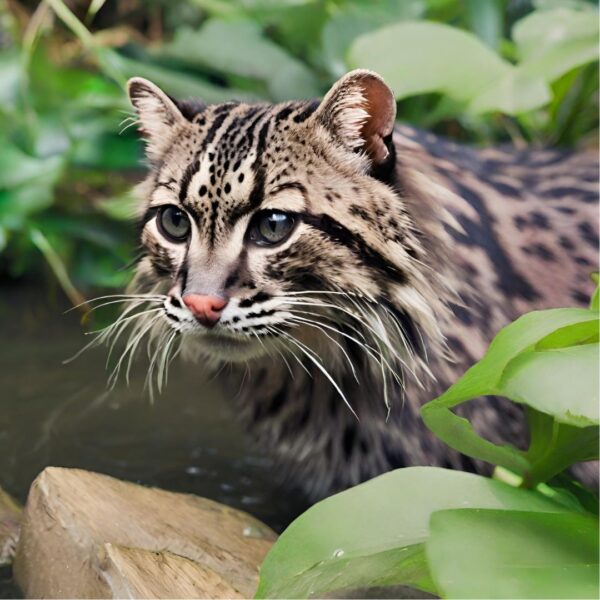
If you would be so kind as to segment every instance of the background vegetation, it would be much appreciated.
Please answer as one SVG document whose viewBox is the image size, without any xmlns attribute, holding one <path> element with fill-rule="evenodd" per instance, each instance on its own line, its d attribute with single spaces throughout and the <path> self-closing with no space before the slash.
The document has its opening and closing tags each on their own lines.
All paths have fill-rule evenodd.
<svg viewBox="0 0 600 600">
<path fill-rule="evenodd" d="M 43 278 L 49 287 L 59 287 L 77 304 L 93 288 L 119 288 L 127 282 L 135 249 L 130 188 L 143 171 L 142 154 L 123 89 L 126 78 L 137 74 L 151 79 L 173 95 L 214 102 L 235 99 L 276 101 L 319 96 L 346 70 L 360 66 L 380 71 L 397 93 L 399 119 L 472 144 L 506 143 L 598 148 L 598 2 L 581 0 L 71 0 L 0 0 L 0 283 Z M 423 407 L 423 420 L 441 439 L 464 453 L 497 466 L 494 478 L 430 468 L 400 469 L 326 500 L 300 516 L 283 534 L 263 564 L 258 597 L 307 597 L 346 587 L 402 584 L 445 597 L 598 597 L 598 497 L 564 474 L 569 465 L 598 456 L 598 294 L 589 309 L 564 309 L 527 315 L 499 333 L 485 358 L 439 398 Z M 454 416 L 452 407 L 483 394 L 501 395 L 525 405 L 532 439 L 526 451 L 495 445 L 477 436 L 468 422 Z"/>
<path fill-rule="evenodd" d="M 0 231 L 0 279 L 44 276 L 50 285 L 59 283 L 75 304 L 90 287 L 119 288 L 129 279 L 128 263 L 135 254 L 129 189 L 142 170 L 141 149 L 128 119 L 130 112 L 122 86 L 132 74 L 151 78 L 173 95 L 217 102 L 231 98 L 280 100 L 320 96 L 337 77 L 354 66 L 378 69 L 395 89 L 399 104 L 399 119 L 466 142 L 595 146 L 597 141 L 597 3 L 584 0 L 153 0 L 48 0 L 44 1 L 0 0 Z"/>
</svg>

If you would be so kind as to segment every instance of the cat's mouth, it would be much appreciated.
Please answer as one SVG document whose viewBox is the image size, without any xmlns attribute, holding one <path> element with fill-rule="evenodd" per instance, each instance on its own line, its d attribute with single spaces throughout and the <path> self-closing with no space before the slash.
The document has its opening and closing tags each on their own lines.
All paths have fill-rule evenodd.
<svg viewBox="0 0 600 600">
<path fill-rule="evenodd" d="M 233 362 L 241 362 L 264 356 L 267 352 L 265 335 L 253 336 L 232 332 L 218 326 L 210 330 L 195 330 L 183 332 L 187 339 L 186 343 L 193 344 L 199 353 L 208 357 Z"/>
</svg>

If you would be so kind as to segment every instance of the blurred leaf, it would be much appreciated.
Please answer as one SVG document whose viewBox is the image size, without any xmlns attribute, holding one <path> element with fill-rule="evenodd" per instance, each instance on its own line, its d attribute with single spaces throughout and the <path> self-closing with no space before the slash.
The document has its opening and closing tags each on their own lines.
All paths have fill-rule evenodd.
<svg viewBox="0 0 600 600">
<path fill-rule="evenodd" d="M 505 4 L 504 0 L 467 0 L 465 7 L 468 22 L 472 31 L 488 46 L 493 49 L 497 49 L 503 33 L 503 16 L 505 12 Z"/>
<path fill-rule="evenodd" d="M 7 140 L 2 140 L 3 144 L 2 152 L 0 154 L 0 189 L 3 189 L 26 185 L 37 179 L 42 179 L 47 182 L 52 183 L 56 180 L 60 172 L 63 162 L 63 157 L 59 156 L 53 156 L 45 158 L 39 158 L 27 155 L 21 150 Z"/>
<path fill-rule="evenodd" d="M 566 509 L 541 495 L 472 474 L 429 467 L 413 467 L 393 471 L 319 502 L 294 521 L 279 538 L 262 564 L 257 598 L 297 598 L 318 597 L 337 589 L 378 585 L 403 584 L 434 593 L 421 547 L 428 537 L 428 525 L 432 512 L 448 508 L 474 507 L 563 513 Z"/>
<path fill-rule="evenodd" d="M 470 510 L 444 510 L 433 514 L 430 523 L 431 535 L 426 544 L 427 556 L 433 578 L 442 597 L 454 598 L 598 598 L 598 520 L 588 515 L 498 510 Z"/>
<path fill-rule="evenodd" d="M 14 49 L 3 49 L 0 53 L 0 80 L 3 84 L 0 87 L 0 104 L 1 110 L 6 110 L 7 105 L 13 105 L 16 103 L 20 85 L 22 81 L 22 70 L 20 54 Z"/>
<path fill-rule="evenodd" d="M 380 73 L 392 88 L 398 99 L 413 95 L 434 92 L 441 92 L 462 103 L 471 111 L 478 113 L 501 110 L 509 114 L 516 114 L 544 105 L 549 99 L 549 91 L 543 80 L 524 76 L 483 44 L 472 34 L 444 25 L 433 23 L 399 23 L 360 37 L 353 44 L 350 51 L 350 61 L 353 66 L 372 69 Z"/>
<path fill-rule="evenodd" d="M 574 68 L 598 59 L 598 39 L 599 31 L 598 16 L 596 12 L 578 11 L 563 8 L 546 11 L 536 11 L 516 23 L 512 32 L 521 59 L 520 70 L 526 77 L 542 77 L 546 82 L 551 82 Z"/>
<path fill-rule="evenodd" d="M 346 54 L 353 41 L 360 35 L 397 21 L 416 20 L 423 15 L 425 8 L 424 0 L 381 0 L 377 2 L 347 2 L 338 6 L 324 28 L 321 36 L 322 42 L 322 61 L 333 76 L 340 77 L 347 71 L 346 60 Z"/>
<path fill-rule="evenodd" d="M 53 189 L 63 170 L 64 160 L 63 156 L 53 156 L 46 158 L 38 158 L 28 155 L 5 139 L 3 143 L 3 150 L 0 154 L 0 223 L 7 229 L 17 230 L 23 227 L 27 216 L 40 211 L 51 205 Z"/>
<path fill-rule="evenodd" d="M 98 210 L 113 219 L 119 221 L 132 222 L 137 212 L 138 201 L 131 192 L 119 197 L 104 199 L 96 204 Z"/>
<path fill-rule="evenodd" d="M 87 166 L 92 166 L 97 169 L 105 169 L 109 170 L 120 169 L 131 169 L 140 167 L 142 158 L 141 143 L 131 136 L 119 136 L 107 133 L 105 129 L 95 137 L 82 137 L 75 147 L 72 157 L 73 164 Z"/>
<path fill-rule="evenodd" d="M 276 101 L 298 98 L 309 98 L 319 95 L 320 90 L 316 79 L 309 69 L 274 43 L 263 36 L 259 26 L 251 20 L 240 20 L 230 21 L 210 19 L 197 31 L 186 28 L 178 31 L 173 42 L 164 47 L 163 51 L 166 55 L 191 65 L 225 74 L 232 74 L 262 81 L 267 85 L 271 97 Z"/>
<path fill-rule="evenodd" d="M 205 80 L 187 73 L 181 72 L 151 63 L 141 61 L 115 54 L 115 62 L 127 78 L 137 76 L 144 77 L 154 82 L 168 93 L 179 98 L 197 98 L 208 103 L 218 103 L 232 100 L 251 101 L 256 98 L 245 92 L 230 88 L 219 87 L 209 83 Z"/>
<path fill-rule="evenodd" d="M 78 306 L 85 302 L 85 299 L 75 287 L 72 282 L 67 272 L 66 266 L 58 254 L 41 231 L 37 229 L 30 229 L 30 238 L 33 243 L 40 251 L 47 261 L 63 290 L 74 306 Z"/>
<path fill-rule="evenodd" d="M 594 2 L 590 2 L 589 0 L 533 0 L 533 4 L 536 9 L 545 10 L 549 10 L 557 8 L 566 8 L 576 10 L 593 10 Z"/>
</svg>

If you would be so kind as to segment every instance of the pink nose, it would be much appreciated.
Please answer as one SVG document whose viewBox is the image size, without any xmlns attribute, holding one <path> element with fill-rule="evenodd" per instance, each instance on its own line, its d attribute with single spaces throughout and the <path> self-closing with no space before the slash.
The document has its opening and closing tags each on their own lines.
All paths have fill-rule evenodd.
<svg viewBox="0 0 600 600">
<path fill-rule="evenodd" d="M 201 324 L 209 328 L 214 327 L 219 320 L 222 312 L 229 300 L 214 296 L 194 294 L 188 294 L 183 297 L 183 301 L 188 308 Z"/>
</svg>

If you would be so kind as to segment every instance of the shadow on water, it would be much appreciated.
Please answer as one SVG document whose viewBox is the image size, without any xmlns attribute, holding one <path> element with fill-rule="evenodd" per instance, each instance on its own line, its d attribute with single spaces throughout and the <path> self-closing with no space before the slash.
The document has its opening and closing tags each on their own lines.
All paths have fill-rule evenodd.
<svg viewBox="0 0 600 600">
<path fill-rule="evenodd" d="M 175 361 L 170 372 L 168 388 L 151 403 L 143 388 L 145 362 L 141 359 L 134 367 L 129 388 L 122 380 L 111 392 L 106 391 L 105 348 L 89 350 L 67 366 L 61 362 L 76 353 L 88 340 L 75 313 L 65 314 L 60 300 L 49 304 L 29 290 L 3 287 L 0 296 L 0 371 L 2 378 L 0 397 L 0 486 L 24 503 L 30 483 L 44 467 L 50 465 L 88 469 L 146 485 L 203 496 L 247 511 L 279 531 L 307 506 L 296 495 L 273 479 L 272 462 L 258 452 L 236 424 L 228 401 L 218 383 L 194 366 Z M 7 582 L 0 584 L 0 597 L 11 597 Z"/>
</svg>

